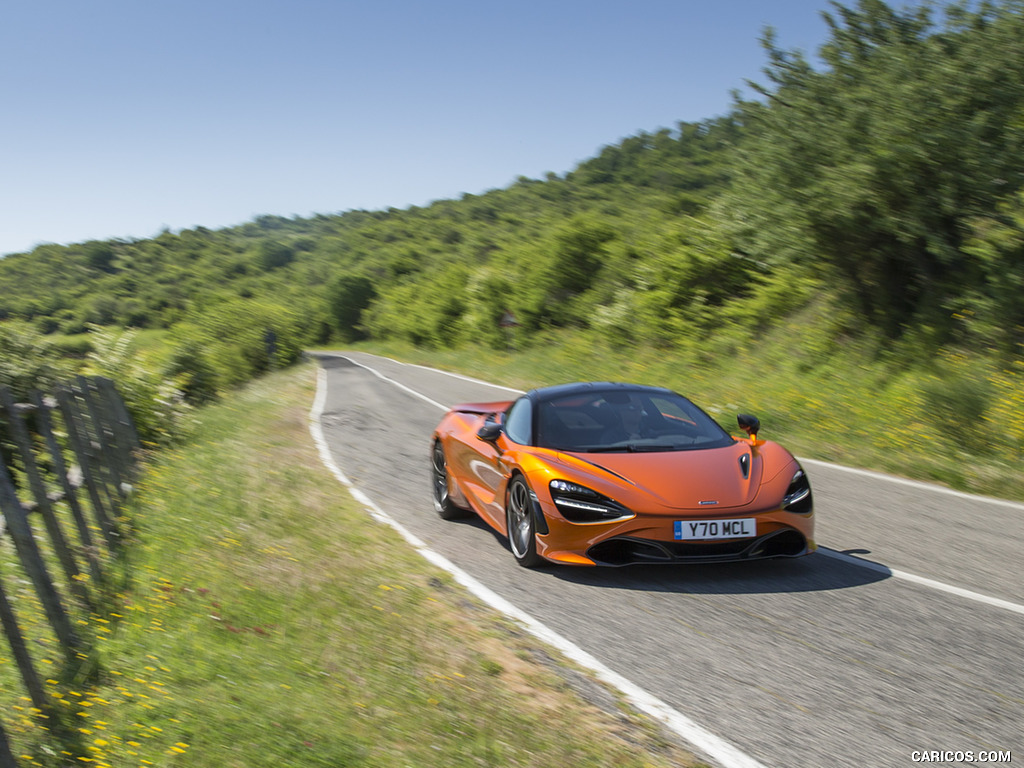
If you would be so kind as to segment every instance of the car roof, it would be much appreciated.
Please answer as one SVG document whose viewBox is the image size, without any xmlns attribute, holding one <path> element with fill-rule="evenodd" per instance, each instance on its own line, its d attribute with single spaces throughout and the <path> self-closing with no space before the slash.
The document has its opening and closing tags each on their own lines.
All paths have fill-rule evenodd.
<svg viewBox="0 0 1024 768">
<path fill-rule="evenodd" d="M 536 401 L 546 401 L 565 396 L 588 393 L 595 393 L 603 391 L 625 390 L 646 392 L 650 394 L 675 394 L 667 388 L 636 384 L 617 382 L 597 381 L 599 382 L 577 382 L 538 388 L 527 393 L 530 398 Z"/>
</svg>

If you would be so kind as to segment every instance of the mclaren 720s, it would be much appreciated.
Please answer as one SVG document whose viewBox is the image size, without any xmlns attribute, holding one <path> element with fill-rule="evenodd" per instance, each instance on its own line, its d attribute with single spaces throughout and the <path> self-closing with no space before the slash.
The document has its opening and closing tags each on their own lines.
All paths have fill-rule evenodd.
<svg viewBox="0 0 1024 768">
<path fill-rule="evenodd" d="M 513 556 L 525 568 L 546 563 L 617 566 L 636 564 L 734 561 L 802 556 L 815 550 L 813 500 L 808 477 L 796 459 L 781 445 L 756 438 L 760 423 L 754 416 L 740 415 L 737 423 L 746 436 L 734 438 L 691 401 L 667 389 L 629 384 L 593 382 L 538 388 L 513 401 L 456 405 L 447 412 L 433 434 L 431 449 L 433 502 L 436 510 L 445 520 L 473 512 L 508 539 Z"/>
</svg>

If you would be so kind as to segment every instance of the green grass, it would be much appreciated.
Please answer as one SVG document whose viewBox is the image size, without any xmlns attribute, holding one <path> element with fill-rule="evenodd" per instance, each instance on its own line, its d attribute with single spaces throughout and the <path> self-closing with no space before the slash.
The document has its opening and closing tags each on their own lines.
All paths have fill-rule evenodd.
<svg viewBox="0 0 1024 768">
<path fill-rule="evenodd" d="M 735 418 L 741 412 L 755 413 L 762 421 L 761 437 L 781 441 L 795 454 L 940 483 L 962 490 L 1024 501 L 1024 473 L 1019 472 L 1024 449 L 1024 360 L 1001 365 L 988 358 L 948 352 L 929 362 L 893 360 L 864 343 L 835 341 L 819 329 L 828 323 L 811 309 L 754 338 L 724 334 L 666 349 L 610 345 L 593 334 L 558 332 L 513 351 L 495 351 L 478 346 L 452 350 L 424 350 L 397 343 L 362 344 L 356 348 L 469 375 L 520 389 L 578 380 L 625 380 L 670 387 L 688 396 L 715 416 L 727 430 L 738 434 Z"/>
<path fill-rule="evenodd" d="M 409 550 L 391 529 L 372 521 L 320 463 L 309 435 L 307 417 L 314 389 L 314 367 L 306 365 L 266 377 L 201 413 L 200 424 L 186 445 L 154 455 L 128 513 L 132 534 L 125 561 L 115 564 L 125 583 L 111 608 L 96 614 L 75 610 L 78 629 L 94 643 L 95 669 L 67 670 L 26 585 L 17 580 L 8 542 L 0 548 L 2 571 L 55 710 L 48 718 L 31 710 L 9 658 L 0 658 L 0 717 L 23 765 L 164 766 L 511 766 L 675 766 L 693 762 L 646 719 L 626 710 L 607 712 L 580 699 L 525 633 L 473 602 L 461 588 Z"/>
</svg>

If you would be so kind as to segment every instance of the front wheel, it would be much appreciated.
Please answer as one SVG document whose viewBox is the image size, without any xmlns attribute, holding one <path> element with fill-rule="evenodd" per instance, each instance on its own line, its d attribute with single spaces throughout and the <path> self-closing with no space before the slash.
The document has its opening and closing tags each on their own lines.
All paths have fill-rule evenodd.
<svg viewBox="0 0 1024 768">
<path fill-rule="evenodd" d="M 533 568 L 544 562 L 543 558 L 538 555 L 536 543 L 536 524 L 533 512 L 533 503 L 531 492 L 522 476 L 516 476 L 509 485 L 506 498 L 506 518 L 509 542 L 512 553 L 519 564 L 524 567 Z"/>
</svg>

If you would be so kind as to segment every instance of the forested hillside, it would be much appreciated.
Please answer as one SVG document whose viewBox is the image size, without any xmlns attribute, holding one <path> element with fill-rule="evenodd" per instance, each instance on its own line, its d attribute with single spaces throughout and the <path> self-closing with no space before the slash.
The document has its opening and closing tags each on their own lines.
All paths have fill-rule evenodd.
<svg viewBox="0 0 1024 768">
<path fill-rule="evenodd" d="M 737 129 L 732 118 L 629 138 L 561 178 L 521 179 L 509 188 L 406 210 L 356 211 L 307 219 L 264 216 L 242 227 L 215 231 L 199 228 L 140 241 L 92 242 L 70 246 L 47 245 L 0 260 L 0 318 L 30 322 L 42 333 L 78 334 L 95 325 L 168 329 L 175 342 L 218 368 L 223 384 L 232 384 L 252 371 L 240 365 L 237 378 L 217 360 L 248 335 L 252 354 L 259 355 L 268 329 L 276 335 L 278 351 L 290 356 L 303 344 L 397 335 L 419 344 L 441 346 L 483 339 L 485 343 L 501 344 L 497 320 L 507 310 L 519 315 L 527 332 L 554 325 L 597 326 L 622 291 L 644 279 L 673 285 L 667 300 L 681 305 L 684 282 L 699 290 L 706 277 L 722 269 L 714 264 L 724 255 L 728 273 L 736 272 L 726 245 L 700 213 L 723 190 L 728 177 L 727 160 Z M 636 328 L 638 335 L 670 342 L 675 328 L 651 306 L 651 329 Z M 688 242 L 706 267 L 691 269 Z M 723 284 L 713 291 L 723 301 L 729 288 Z M 653 271 L 649 279 L 638 275 L 637 269 Z M 693 274 L 668 274 L 682 268 Z"/>
<path fill-rule="evenodd" d="M 982 451 L 996 438 L 1000 454 L 1015 460 L 1024 448 L 1024 433 L 1005 434 L 1002 419 L 1020 407 L 1024 306 L 1024 1 L 895 9 L 877 0 L 861 0 L 853 6 L 836 5 L 828 17 L 831 33 L 817 60 L 777 48 L 770 33 L 765 38 L 766 64 L 757 99 L 739 99 L 729 115 L 634 136 L 611 145 L 567 174 L 520 180 L 506 188 L 403 210 L 358 211 L 304 218 L 264 216 L 239 228 L 166 232 L 153 239 L 44 246 L 0 260 L 0 326 L 65 337 L 98 326 L 164 329 L 169 350 L 164 370 L 196 402 L 270 367 L 291 361 L 305 344 L 394 339 L 437 350 L 477 344 L 503 350 L 509 339 L 498 321 L 509 312 L 517 321 L 515 342 L 521 350 L 561 332 L 584 344 L 659 350 L 712 362 L 715 354 L 751 355 L 761 339 L 784 337 L 805 376 L 854 349 L 857 366 L 878 366 L 880 380 L 914 365 L 930 386 L 917 403 L 958 424 L 988 424 L 972 451 Z M 958 378 L 964 370 L 982 371 L 968 385 Z"/>
</svg>

